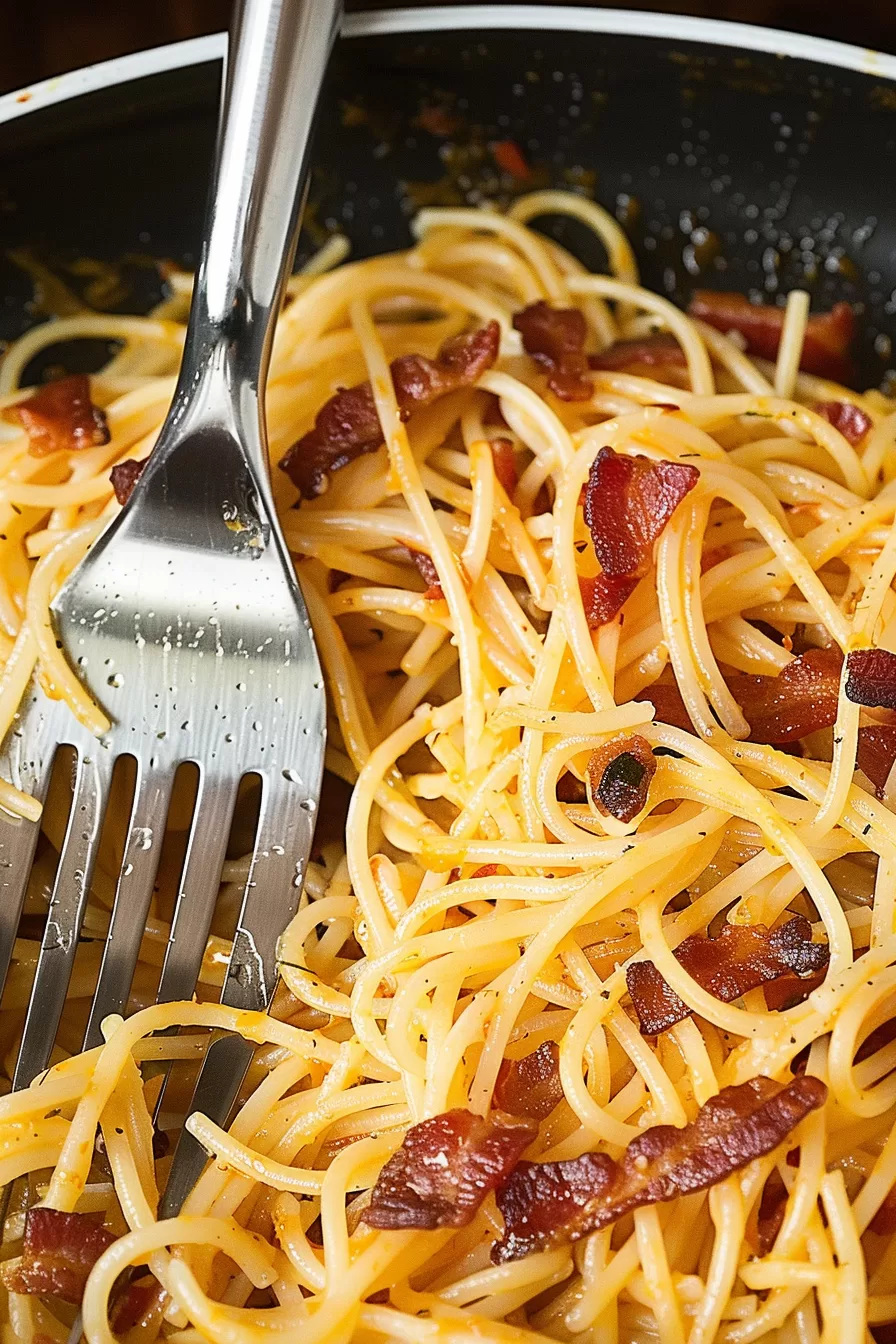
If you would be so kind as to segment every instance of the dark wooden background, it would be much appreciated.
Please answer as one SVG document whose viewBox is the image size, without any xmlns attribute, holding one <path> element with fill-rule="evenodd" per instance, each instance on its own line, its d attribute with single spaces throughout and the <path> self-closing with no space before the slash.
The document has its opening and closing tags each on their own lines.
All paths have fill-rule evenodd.
<svg viewBox="0 0 896 1344">
<path fill-rule="evenodd" d="M 38 79 L 128 52 L 225 28 L 231 0 L 41 0 L 34 4 L 6 0 L 0 43 L 0 91 L 20 87 Z M 896 0 L 634 0 L 626 6 L 617 0 L 619 6 L 646 11 L 681 12 L 770 25 L 830 37 L 896 53 Z M 348 0 L 349 9 L 376 8 L 389 0 Z M 649 17 L 645 17 L 645 31 L 649 31 Z"/>
</svg>

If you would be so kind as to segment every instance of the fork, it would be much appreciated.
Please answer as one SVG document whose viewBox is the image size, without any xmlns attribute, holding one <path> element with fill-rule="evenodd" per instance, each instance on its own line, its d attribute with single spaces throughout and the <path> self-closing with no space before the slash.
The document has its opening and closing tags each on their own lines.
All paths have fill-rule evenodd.
<svg viewBox="0 0 896 1344">
<path fill-rule="evenodd" d="M 127 1004 L 154 884 L 176 768 L 185 761 L 198 766 L 198 789 L 157 996 L 159 1002 L 188 998 L 194 992 L 214 911 L 239 782 L 248 773 L 261 779 L 260 815 L 221 1000 L 239 1009 L 266 1010 L 276 985 L 276 941 L 297 907 L 312 837 L 323 766 L 325 703 L 321 671 L 307 615 L 274 508 L 269 479 L 263 396 L 275 321 L 293 257 L 315 108 L 340 14 L 339 0 L 245 0 L 238 5 L 230 43 L 205 242 L 198 270 L 180 375 L 169 414 L 133 496 L 52 601 L 53 623 L 64 654 L 112 721 L 101 740 L 76 721 L 65 702 L 50 699 L 35 683 L 6 742 L 0 769 L 16 785 L 43 801 L 59 745 L 74 748 L 73 795 L 14 1074 L 13 1088 L 27 1087 L 48 1064 L 63 1009 L 86 908 L 114 764 L 122 755 L 135 758 L 136 782 L 108 931 L 83 1047 L 101 1043 L 101 1021 Z M 36 822 L 0 822 L 0 983 L 7 975 L 39 830 Z M 238 1037 L 221 1037 L 208 1048 L 190 1106 L 225 1124 L 253 1049 Z M 205 1163 L 206 1153 L 184 1133 L 164 1197 L 162 1217 L 176 1212 Z"/>
</svg>

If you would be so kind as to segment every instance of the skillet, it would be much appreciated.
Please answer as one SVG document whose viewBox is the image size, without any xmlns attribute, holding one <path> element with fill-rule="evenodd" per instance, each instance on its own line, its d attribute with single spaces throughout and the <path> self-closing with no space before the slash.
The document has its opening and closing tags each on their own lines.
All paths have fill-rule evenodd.
<svg viewBox="0 0 896 1344">
<path fill-rule="evenodd" d="M 827 41 L 730 23 L 620 11 L 504 6 L 381 12 L 350 17 L 328 78 L 317 137 L 314 178 L 301 255 L 307 256 L 333 230 L 348 234 L 356 257 L 409 243 L 408 218 L 420 204 L 496 202 L 531 186 L 573 187 L 593 195 L 626 222 L 647 285 L 683 303 L 694 287 L 737 289 L 770 302 L 798 283 L 810 289 L 816 308 L 844 299 L 856 305 L 862 333 L 859 355 L 862 386 L 892 379 L 896 325 L 896 59 Z M 81 301 L 118 311 L 143 311 L 161 296 L 158 259 L 192 265 L 200 234 L 224 43 L 221 34 L 125 57 L 0 99 L 0 337 L 10 339 L 55 308 L 57 279 Z M 108 350 L 83 341 L 76 350 L 51 350 L 29 374 L 39 377 L 49 362 L 87 371 L 101 363 Z M 595 267 L 602 262 L 571 222 L 544 224 Z"/>
</svg>

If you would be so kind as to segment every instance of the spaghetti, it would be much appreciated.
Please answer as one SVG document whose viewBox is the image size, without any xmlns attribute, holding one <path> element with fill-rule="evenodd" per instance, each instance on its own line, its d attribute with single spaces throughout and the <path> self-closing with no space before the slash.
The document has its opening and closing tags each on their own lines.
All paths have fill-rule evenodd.
<svg viewBox="0 0 896 1344">
<path fill-rule="evenodd" d="M 825 324 L 798 292 L 783 310 L 730 321 L 703 295 L 695 318 L 639 286 L 631 247 L 597 204 L 552 191 L 520 199 L 509 212 L 425 210 L 410 251 L 345 265 L 338 241 L 292 282 L 277 331 L 267 399 L 275 495 L 325 665 L 330 701 L 328 772 L 352 787 L 344 838 L 319 836 L 301 911 L 281 939 L 282 984 L 271 1016 L 240 1013 L 213 1002 L 229 949 L 223 924 L 208 943 L 198 1003 L 152 1005 L 171 902 L 162 871 L 127 1017 L 107 1020 L 103 1048 L 76 1053 L 108 915 L 116 866 L 101 855 L 62 1039 L 51 1069 L 29 1090 L 0 1097 L 0 1181 L 15 1184 L 5 1229 L 6 1341 L 62 1344 L 79 1305 L 89 1344 L 295 1339 L 307 1343 L 487 1339 L 685 1344 L 861 1342 L 896 1319 L 896 907 L 896 836 L 892 822 L 896 640 L 896 405 L 804 370 L 809 328 L 818 369 L 846 362 Z M 29 331 L 0 365 L 5 427 L 0 453 L 0 721 L 5 732 L 33 671 L 99 731 L 102 716 L 49 637 L 50 597 L 121 503 L 136 476 L 164 418 L 182 345 L 190 277 L 175 275 L 164 307 L 146 319 L 76 315 Z M 216 1032 L 239 1032 L 259 1047 L 228 1132 L 196 1113 L 185 1122 L 213 1158 L 177 1219 L 157 1221 L 168 1158 L 152 1121 L 164 1065 L 194 1066 Z M 89 383 L 108 441 L 30 452 L 24 368 L 50 342 L 102 335 L 122 348 Z M 62 826 L 51 793 L 14 966 L 0 1012 L 7 1063 L 12 1058 Z M 605 245 L 609 274 L 595 275 L 528 225 L 543 214 L 571 214 Z M 0 804 L 34 819 L 35 803 L 3 784 Z M 222 906 L 246 864 L 234 853 L 222 874 Z M 465 361 L 476 332 L 491 331 L 474 372 Z M 315 475 L 291 448 L 315 435 Z"/>
</svg>

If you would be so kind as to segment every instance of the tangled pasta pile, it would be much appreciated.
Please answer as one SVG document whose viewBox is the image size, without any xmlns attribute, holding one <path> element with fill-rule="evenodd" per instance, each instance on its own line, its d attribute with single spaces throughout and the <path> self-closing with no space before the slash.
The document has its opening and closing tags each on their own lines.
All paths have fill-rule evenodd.
<svg viewBox="0 0 896 1344">
<path fill-rule="evenodd" d="M 330 704 L 328 772 L 352 787 L 344 834 L 319 834 L 301 911 L 281 940 L 283 983 L 270 1018 L 213 1003 L 227 944 L 209 944 L 202 1002 L 152 1007 L 152 973 L 171 895 L 158 890 L 129 1018 L 106 1021 L 104 1048 L 59 1059 L 33 1088 L 0 1099 L 0 1180 L 17 1182 L 6 1225 L 7 1340 L 63 1342 L 79 1305 L 89 1344 L 213 1341 L 543 1340 L 679 1344 L 856 1341 L 896 1320 L 896 927 L 896 833 L 890 808 L 896 741 L 896 404 L 847 390 L 852 311 L 813 315 L 799 290 L 782 310 L 756 307 L 733 295 L 697 295 L 689 315 L 639 285 L 631 249 L 613 219 L 584 198 L 547 191 L 520 199 L 509 212 L 424 210 L 410 251 L 336 267 L 338 242 L 293 282 L 277 333 L 267 403 L 277 502 L 326 670 Z M 177 275 L 167 309 L 144 320 L 76 315 L 30 333 L 7 353 L 0 374 L 10 437 L 0 450 L 3 657 L 0 708 L 9 724 L 23 676 L 49 673 L 29 631 L 49 593 L 131 491 L 171 397 L 189 281 Z M 177 1120 L 153 1114 L 165 1063 L 196 1060 L 217 1032 L 240 1032 L 259 1047 L 229 1131 L 194 1113 L 185 1123 L 214 1158 L 176 1220 L 156 1220 Z M 33 394 L 18 387 L 26 363 L 48 341 L 100 334 L 124 343 L 101 374 Z M 594 275 L 527 224 L 547 214 L 574 216 L 605 244 L 609 274 Z M 92 909 L 99 939 L 110 898 L 101 860 Z M 73 988 L 73 1023 L 91 990 L 89 974 Z M 14 1003 L 4 1017 L 8 1047 L 19 1022 Z"/>
</svg>

